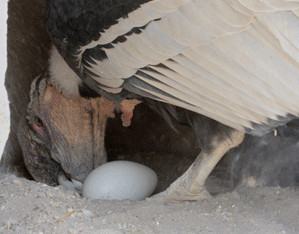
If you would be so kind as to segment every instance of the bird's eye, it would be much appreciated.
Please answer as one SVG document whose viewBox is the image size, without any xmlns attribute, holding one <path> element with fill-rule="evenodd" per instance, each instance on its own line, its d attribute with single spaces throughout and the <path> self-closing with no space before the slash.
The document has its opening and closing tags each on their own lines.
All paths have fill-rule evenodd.
<svg viewBox="0 0 299 234">
<path fill-rule="evenodd" d="M 43 127 L 44 126 L 43 122 L 39 117 L 35 117 L 34 122 L 38 127 Z"/>
</svg>

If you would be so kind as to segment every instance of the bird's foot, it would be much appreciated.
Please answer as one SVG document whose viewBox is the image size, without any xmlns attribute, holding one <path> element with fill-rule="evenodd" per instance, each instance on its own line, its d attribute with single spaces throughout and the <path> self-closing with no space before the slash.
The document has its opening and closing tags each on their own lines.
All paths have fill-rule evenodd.
<svg viewBox="0 0 299 234">
<path fill-rule="evenodd" d="M 204 188 L 206 187 L 202 187 L 195 192 L 192 192 L 180 187 L 175 188 L 171 186 L 165 191 L 152 196 L 152 197 L 146 199 L 148 203 L 149 202 L 157 203 L 172 202 L 176 202 L 193 201 L 206 200 L 211 198 L 211 196 L 209 192 Z"/>
<path fill-rule="evenodd" d="M 73 179 L 69 180 L 64 174 L 60 174 L 59 176 L 58 174 L 58 181 L 59 185 L 62 185 L 66 190 L 70 190 L 74 192 L 76 192 L 80 194 L 81 194 L 82 189 L 83 185 L 81 182 Z"/>
</svg>

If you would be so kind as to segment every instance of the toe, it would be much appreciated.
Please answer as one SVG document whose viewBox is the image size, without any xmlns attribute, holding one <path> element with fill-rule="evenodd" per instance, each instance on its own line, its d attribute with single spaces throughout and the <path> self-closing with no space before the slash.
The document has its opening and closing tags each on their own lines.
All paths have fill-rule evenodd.
<svg viewBox="0 0 299 234">
<path fill-rule="evenodd" d="M 193 201 L 206 200 L 211 198 L 211 196 L 209 192 L 203 187 L 201 190 L 196 193 L 191 193 L 190 191 L 186 191 L 182 189 L 180 190 L 173 190 L 169 188 L 165 191 L 152 196 L 152 197 L 146 199 L 147 202 L 157 202 L 161 203 L 168 202 L 176 202 Z"/>
</svg>

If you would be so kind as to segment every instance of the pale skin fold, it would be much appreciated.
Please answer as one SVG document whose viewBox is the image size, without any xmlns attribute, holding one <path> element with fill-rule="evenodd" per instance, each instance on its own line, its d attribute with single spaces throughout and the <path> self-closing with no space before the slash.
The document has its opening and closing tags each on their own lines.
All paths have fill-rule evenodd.
<svg viewBox="0 0 299 234">
<path fill-rule="evenodd" d="M 124 126 L 129 126 L 131 122 L 132 114 L 134 107 L 141 101 L 131 100 L 127 100 L 118 105 L 102 97 L 98 98 L 90 99 L 81 98 L 77 99 L 66 97 L 54 88 L 55 87 L 49 79 L 42 78 L 38 85 L 39 86 L 35 86 L 36 80 L 32 84 L 31 89 L 30 102 L 27 109 L 27 115 L 23 117 L 19 124 L 18 133 L 19 142 L 23 151 L 25 165 L 35 180 L 52 185 L 58 184 L 62 184 L 67 188 L 76 191 L 80 191 L 83 181 L 90 172 L 97 167 L 107 162 L 107 157 L 104 145 L 105 133 L 108 118 L 115 118 L 114 111 L 117 106 L 123 111 L 122 119 Z"/>
</svg>

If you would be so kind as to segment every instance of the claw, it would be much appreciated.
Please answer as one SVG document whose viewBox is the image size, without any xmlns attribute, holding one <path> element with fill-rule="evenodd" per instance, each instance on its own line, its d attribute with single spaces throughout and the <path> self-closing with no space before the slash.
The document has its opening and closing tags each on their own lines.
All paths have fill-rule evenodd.
<svg viewBox="0 0 299 234">
<path fill-rule="evenodd" d="M 211 199 L 212 196 L 210 194 L 204 187 L 197 193 L 193 194 L 188 191 L 184 190 L 185 191 L 179 190 L 172 190 L 171 187 L 165 191 L 152 196 L 146 199 L 147 202 L 152 203 L 156 203 L 175 202 L 184 202 L 186 201 L 193 202 L 201 200 L 206 200 Z"/>
<path fill-rule="evenodd" d="M 69 180 L 64 174 L 60 174 L 57 179 L 60 186 L 61 184 L 66 190 L 70 190 L 74 192 L 76 192 L 80 194 L 81 194 L 81 192 L 83 184 L 79 181 L 73 179 Z"/>
</svg>

